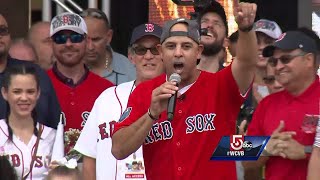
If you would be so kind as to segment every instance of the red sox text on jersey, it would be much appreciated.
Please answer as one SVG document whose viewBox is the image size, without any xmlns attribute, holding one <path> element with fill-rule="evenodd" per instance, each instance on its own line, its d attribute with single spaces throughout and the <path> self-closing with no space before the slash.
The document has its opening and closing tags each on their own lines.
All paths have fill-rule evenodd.
<svg viewBox="0 0 320 180">
<path fill-rule="evenodd" d="M 34 164 L 34 168 L 39 168 L 43 167 L 47 168 L 49 167 L 49 163 L 51 160 L 51 156 L 36 156 L 35 162 Z M 6 155 L 7 158 L 12 162 L 12 166 L 15 168 L 16 167 L 20 167 L 22 164 L 22 160 L 18 154 L 12 154 L 10 155 Z"/>
<path fill-rule="evenodd" d="M 214 113 L 211 113 L 207 114 L 199 114 L 192 116 L 188 116 L 185 121 L 186 125 L 186 134 L 189 134 L 195 132 L 195 131 L 200 132 L 207 131 L 211 131 L 215 130 L 214 124 L 213 124 L 216 114 Z M 173 129 L 171 123 L 171 122 L 166 120 L 167 121 L 158 122 L 154 124 L 153 125 L 147 137 L 146 136 L 145 144 L 156 142 L 160 140 L 164 140 L 171 139 L 173 136 Z"/>
<path fill-rule="evenodd" d="M 114 125 L 116 122 L 117 121 L 113 121 L 109 122 L 109 124 L 110 130 L 108 134 L 107 129 L 108 129 L 107 127 L 107 123 L 105 122 L 101 124 L 98 126 L 100 135 L 100 139 L 103 140 L 107 138 L 110 138 L 111 137 L 111 133 L 113 129 Z"/>
</svg>

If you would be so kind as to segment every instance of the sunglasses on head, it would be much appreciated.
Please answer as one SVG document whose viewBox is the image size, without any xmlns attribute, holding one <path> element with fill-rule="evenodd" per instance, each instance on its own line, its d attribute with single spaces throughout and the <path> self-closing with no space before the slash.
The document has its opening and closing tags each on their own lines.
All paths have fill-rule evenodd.
<svg viewBox="0 0 320 180">
<path fill-rule="evenodd" d="M 69 38 L 72 43 L 79 43 L 83 41 L 85 37 L 84 35 L 78 34 L 68 34 L 70 35 L 62 34 L 57 34 L 53 36 L 52 39 L 56 44 L 65 44 Z"/>
<path fill-rule="evenodd" d="M 307 53 L 302 52 L 296 55 L 285 55 L 278 58 L 271 57 L 268 59 L 268 63 L 273 67 L 276 67 L 278 62 L 278 60 L 283 64 L 287 64 L 291 62 L 294 58 L 301 56 L 303 56 Z"/>
<path fill-rule="evenodd" d="M 9 31 L 8 27 L 7 27 L 3 25 L 1 25 L 0 28 L 0 36 L 5 36 L 9 35 Z"/>
<path fill-rule="evenodd" d="M 146 54 L 149 49 L 150 51 L 153 55 L 159 55 L 159 53 L 156 47 L 154 46 L 150 48 L 148 48 L 141 46 L 136 46 L 138 47 L 133 47 L 133 49 L 135 53 L 135 54 L 140 55 L 144 55 Z"/>
<path fill-rule="evenodd" d="M 273 84 L 275 81 L 275 76 L 267 76 L 263 78 L 263 79 L 266 85 L 267 84 Z"/>
</svg>

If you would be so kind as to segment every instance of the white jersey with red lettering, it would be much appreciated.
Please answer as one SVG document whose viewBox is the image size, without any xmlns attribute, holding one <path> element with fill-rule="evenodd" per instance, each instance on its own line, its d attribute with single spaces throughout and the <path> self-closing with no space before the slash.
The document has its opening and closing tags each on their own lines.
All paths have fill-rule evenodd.
<svg viewBox="0 0 320 180">
<path fill-rule="evenodd" d="M 0 122 L 0 148 L 6 156 L 8 156 L 10 162 L 15 169 L 19 180 L 30 171 L 30 165 L 37 138 L 36 134 L 32 136 L 28 144 L 26 144 L 22 141 L 14 134 L 12 136 L 12 142 L 9 138 L 8 127 L 6 121 L 2 119 Z M 41 180 L 45 178 L 44 173 L 48 171 L 48 167 L 54 152 L 58 152 L 60 151 L 54 150 L 54 146 L 56 134 L 56 130 L 46 126 L 44 126 L 43 130 L 39 144 L 37 152 L 37 157 L 34 163 L 32 170 L 26 179 L 35 180 Z M 40 125 L 39 122 L 37 125 L 38 129 Z M 58 158 L 62 158 L 57 156 L 56 156 Z M 63 149 L 59 150 L 62 151 Z"/>
<path fill-rule="evenodd" d="M 75 149 L 86 156 L 96 159 L 96 179 L 99 180 L 105 179 L 110 180 L 114 179 L 121 180 L 127 179 L 134 180 L 141 180 L 145 179 L 144 164 L 142 152 L 142 148 L 139 149 L 127 158 L 120 161 L 115 159 L 111 152 L 112 143 L 111 138 L 111 131 L 115 122 L 119 120 L 120 116 L 127 107 L 128 97 L 135 88 L 134 81 L 124 83 L 107 89 L 99 96 L 95 102 L 92 110 L 77 142 L 75 146 Z"/>
</svg>

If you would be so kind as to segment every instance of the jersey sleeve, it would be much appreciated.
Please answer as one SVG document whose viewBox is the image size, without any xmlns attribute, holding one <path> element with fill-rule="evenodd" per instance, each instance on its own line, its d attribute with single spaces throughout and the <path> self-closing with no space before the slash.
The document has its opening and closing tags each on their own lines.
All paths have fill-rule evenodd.
<svg viewBox="0 0 320 180">
<path fill-rule="evenodd" d="M 248 88 L 245 94 L 241 94 L 240 90 L 234 77 L 232 73 L 232 69 L 230 64 L 229 66 L 222 70 L 221 71 L 219 75 L 223 77 L 221 78 L 220 79 L 220 85 L 222 85 L 225 92 L 229 95 L 230 99 L 235 100 L 243 101 L 247 98 L 248 94 L 248 93 L 251 89 L 252 85 L 252 82 L 251 84 Z"/>
<path fill-rule="evenodd" d="M 54 160 L 58 160 L 64 157 L 64 126 L 61 120 L 58 125 L 57 130 L 55 130 L 55 138 L 53 148 L 52 155 L 51 159 Z"/>
<path fill-rule="evenodd" d="M 222 70 L 217 73 L 219 77 L 218 78 L 218 83 L 216 88 L 218 91 L 219 96 L 217 97 L 220 105 L 225 107 L 227 111 L 229 111 L 231 116 L 230 117 L 230 118 L 226 120 L 233 124 L 235 121 L 236 123 L 237 116 L 240 110 L 241 105 L 242 105 L 246 98 L 248 93 L 247 93 L 243 96 L 240 91 L 235 79 L 234 78 L 231 69 L 231 65 L 229 65 L 229 66 Z"/>
<path fill-rule="evenodd" d="M 100 95 L 95 102 L 93 107 L 87 120 L 84 127 L 83 128 L 74 148 L 76 150 L 82 154 L 89 157 L 94 158 L 96 158 L 97 150 L 98 131 L 99 131 L 98 127 L 98 123 L 99 117 L 104 117 L 103 115 L 106 111 L 101 112 L 101 109 L 104 107 L 103 100 L 107 100 L 102 98 L 104 97 Z"/>
<path fill-rule="evenodd" d="M 317 132 L 315 138 L 314 146 L 317 147 L 319 147 L 320 149 L 320 119 L 318 122 L 317 128 Z"/>
<path fill-rule="evenodd" d="M 129 98 L 127 108 L 122 114 L 118 122 L 116 123 L 112 132 L 112 135 L 120 129 L 129 126 L 141 117 L 146 113 L 151 101 L 152 88 L 148 88 L 141 84 L 133 91 Z M 149 104 L 146 103 L 148 102 Z"/>
</svg>

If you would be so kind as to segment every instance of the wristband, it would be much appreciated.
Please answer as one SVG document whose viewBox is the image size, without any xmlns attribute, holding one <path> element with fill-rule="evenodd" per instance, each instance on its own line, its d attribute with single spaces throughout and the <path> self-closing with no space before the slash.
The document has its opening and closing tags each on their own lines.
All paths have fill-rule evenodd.
<svg viewBox="0 0 320 180">
<path fill-rule="evenodd" d="M 148 114 L 151 119 L 155 121 L 160 119 L 160 114 L 158 118 L 153 116 L 150 111 L 150 108 L 148 108 Z"/>
<path fill-rule="evenodd" d="M 250 26 L 245 28 L 239 28 L 240 31 L 244 32 L 248 32 L 252 30 L 253 29 L 253 25 Z"/>
<path fill-rule="evenodd" d="M 304 152 L 307 154 L 311 154 L 312 152 L 312 146 L 304 146 Z"/>
<path fill-rule="evenodd" d="M 263 151 L 262 154 L 264 156 L 274 156 L 272 154 L 268 152 L 266 148 L 268 146 L 265 146 Z"/>
</svg>

